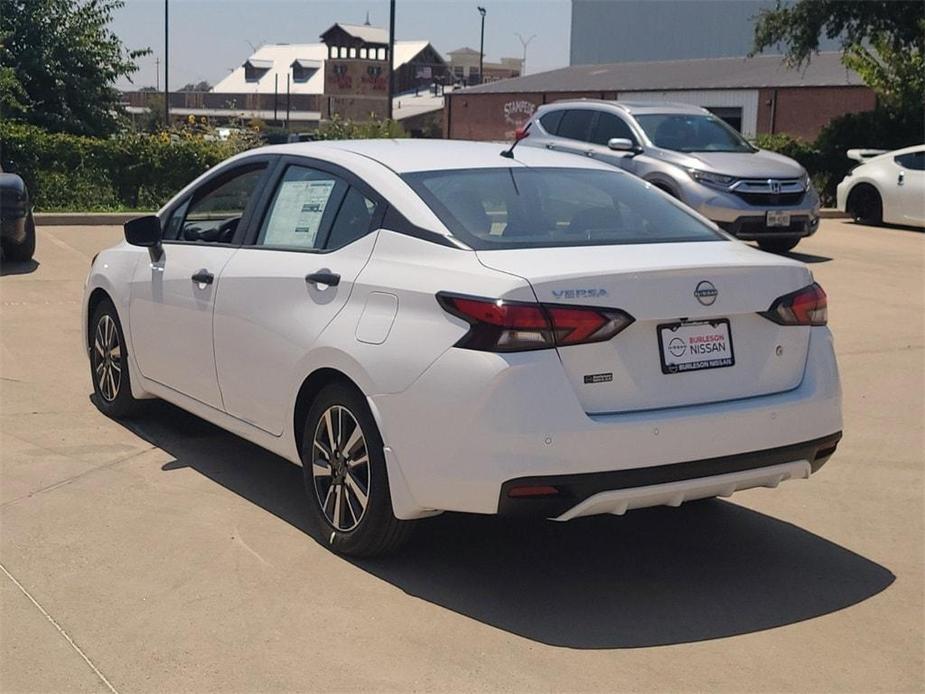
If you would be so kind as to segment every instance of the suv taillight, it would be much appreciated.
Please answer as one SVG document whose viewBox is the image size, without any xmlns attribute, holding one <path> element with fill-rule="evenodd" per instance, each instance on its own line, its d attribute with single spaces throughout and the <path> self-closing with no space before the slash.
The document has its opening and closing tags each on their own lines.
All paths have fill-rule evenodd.
<svg viewBox="0 0 925 694">
<path fill-rule="evenodd" d="M 447 312 L 470 323 L 470 329 L 455 345 L 459 347 L 484 351 L 509 352 L 542 349 L 604 341 L 609 340 L 630 325 L 634 320 L 632 316 L 618 309 L 507 301 L 457 295 L 442 292 L 437 295 L 438 302 Z"/>
<path fill-rule="evenodd" d="M 820 285 L 815 283 L 796 291 L 782 296 L 775 300 L 767 311 L 761 312 L 762 316 L 780 325 L 791 325 L 824 326 L 827 322 L 827 297 Z"/>
</svg>

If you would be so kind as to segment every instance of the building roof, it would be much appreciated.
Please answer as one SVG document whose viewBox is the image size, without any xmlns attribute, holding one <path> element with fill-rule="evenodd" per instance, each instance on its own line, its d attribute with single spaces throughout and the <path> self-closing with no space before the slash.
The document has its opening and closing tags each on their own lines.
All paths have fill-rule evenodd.
<svg viewBox="0 0 925 694">
<path fill-rule="evenodd" d="M 579 65 L 471 87 L 458 93 L 558 92 L 607 91 L 655 91 L 701 89 L 724 89 L 797 86 L 850 86 L 863 85 L 861 78 L 854 72 L 844 67 L 839 52 L 824 52 L 814 56 L 808 65 L 800 69 L 787 68 L 781 56 L 765 56 L 621 63 L 596 65 Z"/>
<path fill-rule="evenodd" d="M 366 25 L 359 25 L 340 23 L 336 23 L 332 27 L 322 34 L 322 36 L 335 27 L 339 27 L 344 31 L 354 37 L 367 43 L 384 44 L 388 44 L 389 40 L 388 31 L 383 28 Z"/>
<path fill-rule="evenodd" d="M 297 82 L 290 79 L 290 93 L 295 94 L 324 94 L 324 74 L 323 65 L 328 56 L 328 47 L 322 43 L 312 44 L 271 44 L 262 46 L 244 62 L 267 71 L 258 80 L 246 81 L 243 64 L 215 85 L 212 91 L 220 93 L 266 93 L 270 94 L 274 93 L 275 75 L 279 76 L 279 94 L 286 94 L 286 77 L 291 74 L 291 66 L 297 62 L 303 67 L 318 67 L 318 71 L 307 80 Z M 426 41 L 396 41 L 393 58 L 393 67 L 397 68 L 410 61 L 430 44 Z"/>
<path fill-rule="evenodd" d="M 479 55 L 479 52 L 471 48 L 467 47 L 462 47 L 455 50 L 447 52 L 447 55 Z"/>
</svg>

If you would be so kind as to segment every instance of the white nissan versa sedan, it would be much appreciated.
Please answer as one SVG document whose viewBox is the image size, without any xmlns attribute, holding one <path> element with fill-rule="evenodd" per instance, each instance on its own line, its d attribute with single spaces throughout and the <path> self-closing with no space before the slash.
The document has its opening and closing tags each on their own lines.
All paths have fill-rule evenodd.
<svg viewBox="0 0 925 694">
<path fill-rule="evenodd" d="M 108 416 L 130 416 L 142 398 L 160 397 L 303 466 L 313 535 L 336 551 L 356 556 L 394 550 L 417 519 L 445 511 L 538 516 L 560 520 L 716 496 L 811 475 L 831 456 L 841 435 L 840 384 L 826 314 L 826 296 L 803 264 L 749 248 L 650 184 L 604 164 L 535 148 L 504 152 L 498 144 L 383 140 L 294 144 L 264 148 L 236 156 L 195 180 L 155 215 L 126 223 L 126 242 L 101 252 L 92 263 L 82 308 L 96 404 Z"/>
</svg>

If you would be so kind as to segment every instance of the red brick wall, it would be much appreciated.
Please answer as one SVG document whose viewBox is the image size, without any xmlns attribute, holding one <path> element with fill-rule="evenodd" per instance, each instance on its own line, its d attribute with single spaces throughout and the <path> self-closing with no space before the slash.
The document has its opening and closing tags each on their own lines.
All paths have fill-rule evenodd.
<svg viewBox="0 0 925 694">
<path fill-rule="evenodd" d="M 873 91 L 866 87 L 856 87 L 802 87 L 759 90 L 757 130 L 760 134 L 770 132 L 772 94 L 777 91 L 777 101 L 774 132 L 791 134 L 813 141 L 823 126 L 841 114 L 871 110 L 877 103 Z M 544 103 L 573 98 L 602 98 L 602 92 L 461 94 L 447 97 L 448 106 L 444 110 L 444 133 L 451 139 L 496 140 L 510 140 L 516 127 L 526 121 L 533 109 Z M 603 98 L 617 99 L 617 92 L 603 92 Z"/>
<path fill-rule="evenodd" d="M 872 110 L 876 105 L 875 93 L 867 87 L 802 87 L 770 89 L 761 89 L 759 93 L 757 133 L 772 133 L 772 103 L 775 91 L 777 101 L 773 127 L 773 132 L 790 134 L 811 141 L 817 137 L 821 129 L 835 117 L 848 113 L 860 112 Z"/>
<path fill-rule="evenodd" d="M 516 128 L 526 122 L 538 106 L 543 103 L 543 95 L 534 93 L 524 94 L 493 94 L 470 94 L 455 96 L 448 95 L 445 109 L 447 113 L 444 131 L 450 139 L 495 140 L 507 140 L 512 138 Z"/>
</svg>

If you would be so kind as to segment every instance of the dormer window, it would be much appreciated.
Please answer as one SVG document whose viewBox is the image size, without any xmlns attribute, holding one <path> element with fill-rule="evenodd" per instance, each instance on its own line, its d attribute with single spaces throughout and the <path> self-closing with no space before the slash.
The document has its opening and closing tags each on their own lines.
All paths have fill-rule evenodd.
<svg viewBox="0 0 925 694">
<path fill-rule="evenodd" d="M 293 79 L 296 83 L 306 82 L 320 69 L 322 65 L 321 61 L 305 59 L 297 59 L 291 64 Z"/>
<path fill-rule="evenodd" d="M 245 71 L 245 80 L 249 82 L 255 82 L 260 80 L 273 66 L 273 61 L 269 60 L 254 59 L 252 58 L 245 62 L 243 66 Z"/>
</svg>

